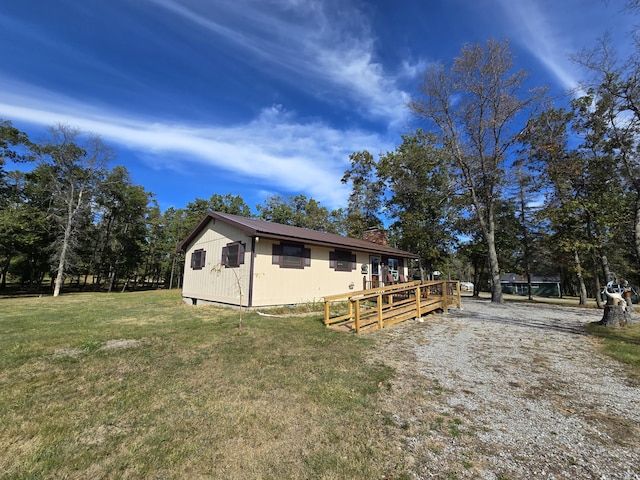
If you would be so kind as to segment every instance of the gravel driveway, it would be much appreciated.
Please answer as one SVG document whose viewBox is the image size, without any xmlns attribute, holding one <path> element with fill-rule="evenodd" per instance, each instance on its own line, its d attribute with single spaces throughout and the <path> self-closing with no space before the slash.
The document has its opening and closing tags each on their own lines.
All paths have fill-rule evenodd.
<svg viewBox="0 0 640 480">
<path fill-rule="evenodd" d="M 463 310 L 453 309 L 448 314 L 427 316 L 423 322 L 408 322 L 375 335 L 380 344 L 376 359 L 394 367 L 398 374 L 384 398 L 384 409 L 390 413 L 389 424 L 399 432 L 407 466 L 420 478 L 547 479 L 640 479 L 640 388 L 629 380 L 616 362 L 598 353 L 593 338 L 585 335 L 582 325 L 599 320 L 603 314 L 600 310 L 513 303 L 496 307 L 487 301 L 463 298 Z"/>
</svg>

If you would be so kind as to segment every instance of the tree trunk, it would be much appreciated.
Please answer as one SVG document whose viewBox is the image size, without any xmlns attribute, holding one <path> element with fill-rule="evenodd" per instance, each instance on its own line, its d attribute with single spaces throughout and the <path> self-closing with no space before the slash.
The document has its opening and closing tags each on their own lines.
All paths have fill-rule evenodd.
<svg viewBox="0 0 640 480">
<path fill-rule="evenodd" d="M 7 256 L 5 261 L 2 266 L 1 278 L 0 285 L 0 290 L 4 290 L 6 287 L 6 283 L 7 275 L 11 260 L 11 255 Z"/>
<path fill-rule="evenodd" d="M 640 196 L 637 196 L 636 201 L 635 209 L 634 226 L 634 234 L 636 254 L 636 258 L 638 263 L 640 263 Z"/>
<path fill-rule="evenodd" d="M 177 254 L 175 252 L 172 257 L 174 257 L 172 259 L 170 275 L 169 287 L 170 291 L 173 287 L 173 283 L 175 266 L 177 258 Z"/>
<path fill-rule="evenodd" d="M 604 281 L 605 285 L 606 286 L 609 281 L 613 280 L 613 276 L 611 274 L 607 255 L 600 252 L 600 256 L 599 257 L 601 264 L 604 277 Z"/>
<path fill-rule="evenodd" d="M 593 268 L 594 280 L 596 288 L 595 297 L 596 303 L 598 308 L 603 308 L 602 296 L 601 298 L 603 288 L 602 288 L 598 271 L 597 262 L 595 252 L 593 252 Z"/>
<path fill-rule="evenodd" d="M 495 239 L 494 230 L 492 227 L 487 237 L 489 267 L 490 271 L 489 271 L 491 282 L 491 303 L 504 303 L 502 292 L 502 287 L 500 281 L 500 273 L 497 253 L 495 245 Z"/>
<path fill-rule="evenodd" d="M 616 305 L 608 304 L 605 307 L 603 316 L 599 324 L 608 327 L 617 327 L 632 325 L 631 313 L 631 309 L 626 306 L 621 304 Z"/>
<path fill-rule="evenodd" d="M 53 296 L 55 297 L 59 296 L 62 287 L 64 276 L 64 270 L 69 243 L 73 224 L 72 223 L 72 217 L 70 213 L 66 223 L 65 229 L 62 248 L 61 248 L 59 261 L 58 268 L 55 281 L 54 288 Z"/>
<path fill-rule="evenodd" d="M 587 301 L 587 294 L 586 287 L 584 282 L 583 271 L 580 258 L 577 250 L 574 250 L 574 260 L 576 271 L 576 275 L 578 279 L 579 285 L 579 305 L 586 305 Z"/>
</svg>

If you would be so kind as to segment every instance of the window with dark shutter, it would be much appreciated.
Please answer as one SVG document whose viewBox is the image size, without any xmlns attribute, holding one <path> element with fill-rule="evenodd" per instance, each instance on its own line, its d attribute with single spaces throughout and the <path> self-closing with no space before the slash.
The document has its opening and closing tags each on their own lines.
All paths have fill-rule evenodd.
<svg viewBox="0 0 640 480">
<path fill-rule="evenodd" d="M 303 245 L 290 243 L 280 243 L 282 244 L 272 246 L 272 264 L 278 265 L 282 268 L 303 268 L 311 265 L 311 253 L 310 249 L 304 247 Z"/>
<path fill-rule="evenodd" d="M 244 244 L 238 242 L 234 242 L 226 245 L 222 250 L 222 255 L 221 264 L 228 268 L 238 267 L 244 263 L 245 248 Z"/>
<path fill-rule="evenodd" d="M 329 266 L 337 271 L 353 271 L 356 267 L 356 255 L 351 253 L 350 251 L 342 250 L 337 250 L 329 253 L 330 259 Z"/>
<path fill-rule="evenodd" d="M 192 251 L 191 260 L 191 269 L 198 270 L 203 268 L 206 264 L 206 251 L 202 249 Z"/>
</svg>

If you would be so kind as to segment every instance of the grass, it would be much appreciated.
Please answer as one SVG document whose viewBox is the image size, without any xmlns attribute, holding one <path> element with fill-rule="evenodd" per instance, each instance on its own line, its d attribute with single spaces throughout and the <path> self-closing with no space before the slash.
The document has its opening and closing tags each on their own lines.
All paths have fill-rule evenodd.
<svg viewBox="0 0 640 480">
<path fill-rule="evenodd" d="M 401 444 L 411 425 L 395 425 L 391 415 L 380 407 L 380 396 L 389 390 L 394 373 L 388 366 L 368 362 L 376 335 L 350 335 L 325 328 L 316 304 L 281 311 L 286 317 L 268 317 L 245 311 L 242 332 L 238 331 L 238 311 L 210 306 L 194 307 L 182 303 L 178 290 L 117 294 L 69 294 L 58 297 L 14 297 L 0 300 L 0 479 L 81 478 L 123 478 L 328 479 L 413 478 Z M 589 332 L 602 338 L 606 349 L 638 372 L 640 368 L 640 325 L 622 329 L 606 329 L 592 325 Z M 467 432 L 461 419 L 436 417 L 430 426 L 454 439 Z M 436 380 L 425 388 L 435 395 L 444 391 Z"/>
<path fill-rule="evenodd" d="M 68 478 L 195 478 L 262 479 L 297 478 L 407 478 L 397 446 L 385 436 L 385 416 L 376 410 L 378 395 L 394 374 L 388 367 L 364 360 L 374 338 L 333 332 L 322 325 L 322 315 L 284 318 L 263 317 L 245 312 L 242 334 L 237 329 L 238 311 L 208 306 L 194 307 L 183 304 L 176 290 L 121 294 L 71 294 L 58 297 L 7 298 L 0 300 L 0 451 L 0 479 Z"/>
<path fill-rule="evenodd" d="M 636 323 L 631 326 L 619 328 L 605 327 L 594 324 L 588 325 L 588 330 L 590 334 L 602 340 L 602 351 L 612 357 L 626 365 L 629 373 L 635 380 L 640 382 L 640 323 Z M 638 312 L 634 313 L 636 322 L 638 320 Z"/>
</svg>

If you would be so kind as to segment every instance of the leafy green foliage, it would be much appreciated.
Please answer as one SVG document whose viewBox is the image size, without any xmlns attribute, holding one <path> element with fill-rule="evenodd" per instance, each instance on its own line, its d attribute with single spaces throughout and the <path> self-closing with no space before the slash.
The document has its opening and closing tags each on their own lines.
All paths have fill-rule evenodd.
<svg viewBox="0 0 640 480">
<path fill-rule="evenodd" d="M 229 194 L 224 195 L 214 194 L 207 200 L 197 198 L 192 202 L 188 203 L 186 207 L 187 216 L 186 220 L 187 224 L 186 226 L 189 231 L 195 227 L 209 211 L 232 214 L 241 216 L 250 217 L 251 213 L 250 209 L 241 196 Z"/>
<path fill-rule="evenodd" d="M 369 228 L 380 228 L 382 224 L 379 214 L 382 203 L 382 195 L 384 188 L 382 181 L 376 175 L 377 164 L 373 156 L 367 151 L 353 152 L 349 157 L 351 161 L 351 168 L 346 171 L 341 180 L 343 184 L 351 183 L 351 192 L 349 196 L 345 219 L 347 235 L 354 238 L 362 238 L 363 233 Z"/>
<path fill-rule="evenodd" d="M 301 194 L 294 196 L 290 196 L 286 199 L 276 195 L 267 198 L 264 203 L 257 206 L 258 213 L 258 217 L 262 220 L 314 230 L 340 234 L 344 233 L 343 220 L 343 212 L 340 210 L 335 210 L 329 211 L 326 207 L 322 206 L 315 199 L 309 198 Z"/>
<path fill-rule="evenodd" d="M 435 136 L 418 130 L 415 134 L 403 136 L 403 142 L 394 152 L 390 152 L 380 158 L 377 168 L 379 177 L 384 181 L 390 192 L 385 204 L 388 214 L 394 221 L 391 227 L 397 241 L 398 247 L 420 254 L 424 267 L 429 273 L 440 268 L 442 264 L 454 248 L 454 226 L 458 213 L 455 204 L 454 192 L 450 180 L 449 164 L 444 150 L 437 146 Z"/>
</svg>

